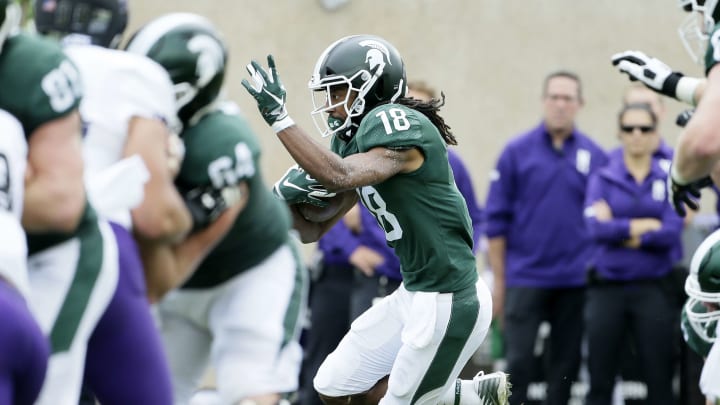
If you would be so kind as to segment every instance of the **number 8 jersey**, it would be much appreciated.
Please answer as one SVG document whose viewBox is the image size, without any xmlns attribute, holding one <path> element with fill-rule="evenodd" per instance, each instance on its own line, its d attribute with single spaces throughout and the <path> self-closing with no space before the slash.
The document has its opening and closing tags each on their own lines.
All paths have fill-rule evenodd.
<svg viewBox="0 0 720 405">
<path fill-rule="evenodd" d="M 471 223 L 465 201 L 455 185 L 453 174 L 448 162 L 446 145 L 438 130 L 424 114 L 399 104 L 384 104 L 373 109 L 363 118 L 355 135 L 347 143 L 337 136 L 332 137 L 332 150 L 343 157 L 378 147 L 393 149 L 418 148 L 425 157 L 422 167 L 410 173 L 400 173 L 374 186 L 367 186 L 357 190 L 363 203 L 373 214 L 385 232 L 388 245 L 393 247 L 400 260 L 404 286 L 409 291 L 424 291 L 453 292 L 474 285 L 477 280 L 475 257 L 472 252 L 473 243 Z"/>
</svg>

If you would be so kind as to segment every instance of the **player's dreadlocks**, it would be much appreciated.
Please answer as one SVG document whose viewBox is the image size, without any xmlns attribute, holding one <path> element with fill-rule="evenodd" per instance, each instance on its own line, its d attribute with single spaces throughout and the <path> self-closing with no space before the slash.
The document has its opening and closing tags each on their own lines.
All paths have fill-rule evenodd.
<svg viewBox="0 0 720 405">
<path fill-rule="evenodd" d="M 447 125 L 442 117 L 438 113 L 440 109 L 445 103 L 445 95 L 441 91 L 441 95 L 440 99 L 433 98 L 429 101 L 425 102 L 414 98 L 399 98 L 396 102 L 423 113 L 438 129 L 446 144 L 451 145 L 457 145 L 457 141 L 450 129 L 451 127 Z"/>
</svg>

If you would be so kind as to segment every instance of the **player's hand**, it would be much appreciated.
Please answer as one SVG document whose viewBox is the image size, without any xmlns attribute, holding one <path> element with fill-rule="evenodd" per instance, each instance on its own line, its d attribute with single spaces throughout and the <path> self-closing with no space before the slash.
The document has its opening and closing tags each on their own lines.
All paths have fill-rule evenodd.
<svg viewBox="0 0 720 405">
<path fill-rule="evenodd" d="M 682 73 L 673 71 L 670 67 L 658 59 L 650 57 L 640 51 L 625 51 L 612 56 L 612 64 L 617 67 L 619 71 L 628 74 L 630 80 L 634 81 L 639 80 L 648 87 L 664 95 L 674 98 L 676 98 L 677 88 L 678 83 L 683 76 Z"/>
<path fill-rule="evenodd" d="M 699 199 L 701 195 L 701 189 L 712 185 L 713 181 L 709 175 L 705 177 L 690 183 L 683 184 L 675 179 L 673 175 L 674 171 L 672 169 L 668 178 L 668 199 L 677 213 L 682 217 L 686 217 L 686 206 L 692 210 L 698 210 L 699 206 Z"/>
<path fill-rule="evenodd" d="M 290 204 L 307 203 L 321 207 L 326 207 L 329 203 L 323 199 L 334 197 L 336 193 L 330 192 L 321 184 L 297 165 L 293 165 L 285 174 L 273 187 L 273 194 L 280 199 Z"/>
<path fill-rule="evenodd" d="M 268 55 L 267 59 L 270 72 L 270 77 L 261 65 L 253 60 L 246 67 L 252 81 L 252 85 L 247 79 L 243 79 L 241 83 L 256 100 L 260 113 L 267 123 L 274 129 L 276 133 L 294 124 L 292 120 L 289 116 L 285 105 L 286 101 L 286 91 L 278 76 L 277 70 L 272 55 Z"/>
<path fill-rule="evenodd" d="M 237 186 L 229 186 L 221 189 L 217 189 L 211 186 L 204 187 L 197 187 L 181 193 L 184 201 L 191 215 L 193 222 L 192 232 L 206 228 L 218 218 L 227 208 L 238 204 L 242 198 L 242 194 Z"/>
</svg>

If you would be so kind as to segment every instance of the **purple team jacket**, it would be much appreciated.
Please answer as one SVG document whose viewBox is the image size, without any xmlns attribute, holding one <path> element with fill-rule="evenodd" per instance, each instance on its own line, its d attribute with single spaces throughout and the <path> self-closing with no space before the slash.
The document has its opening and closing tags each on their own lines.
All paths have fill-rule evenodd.
<svg viewBox="0 0 720 405">
<path fill-rule="evenodd" d="M 505 279 L 508 287 L 537 287 L 546 288 L 583 286 L 586 282 L 586 273 L 593 250 L 593 245 L 588 235 L 583 216 L 583 210 L 588 177 L 608 162 L 604 150 L 587 136 L 576 129 L 565 142 L 561 150 L 555 149 L 543 123 L 512 139 L 501 153 L 496 168 L 492 173 L 486 204 L 486 233 L 489 238 L 506 237 Z"/>
<path fill-rule="evenodd" d="M 683 226 L 682 218 L 678 216 L 668 202 L 666 184 L 668 171 L 660 166 L 660 159 L 654 159 L 651 171 L 642 184 L 638 184 L 627 170 L 621 155 L 612 159 L 607 166 L 591 176 L 586 193 L 586 220 L 590 234 L 599 246 L 592 263 L 601 278 L 614 281 L 641 280 L 662 277 L 670 271 L 676 260 L 673 248 L 677 245 Z M 662 221 L 662 229 L 642 234 L 640 249 L 625 248 L 622 243 L 629 238 L 629 224 L 631 219 L 644 217 L 656 218 Z M 601 199 L 607 202 L 614 217 L 608 221 L 597 221 L 591 208 L 593 203 Z"/>
<path fill-rule="evenodd" d="M 660 144 L 653 156 L 658 159 L 658 163 L 662 169 L 668 171 L 674 155 L 674 151 L 662 138 Z M 681 237 L 679 234 L 677 240 L 671 249 L 672 249 L 672 258 L 673 264 L 680 262 L 684 256 L 684 250 Z M 623 151 L 622 147 L 617 147 L 609 152 L 608 156 L 610 160 L 621 159 L 623 158 Z M 720 207 L 720 203 L 718 203 L 717 207 Z"/>
</svg>

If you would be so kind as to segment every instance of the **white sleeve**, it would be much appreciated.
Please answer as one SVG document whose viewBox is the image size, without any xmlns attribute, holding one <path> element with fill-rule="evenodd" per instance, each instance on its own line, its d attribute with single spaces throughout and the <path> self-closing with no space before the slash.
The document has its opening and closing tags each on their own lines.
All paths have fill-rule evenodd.
<svg viewBox="0 0 720 405">
<path fill-rule="evenodd" d="M 131 68 L 124 69 L 119 73 L 123 76 L 117 79 L 117 85 L 113 86 L 117 93 L 114 100 L 121 116 L 131 117 L 136 116 L 140 117 L 161 119 L 173 130 L 178 129 L 177 112 L 173 83 L 165 70 L 158 64 L 144 57 L 137 57 L 137 63 Z"/>
<path fill-rule="evenodd" d="M 720 345 L 716 339 L 704 363 L 699 383 L 702 393 L 707 396 L 711 396 L 716 398 L 720 398 Z M 718 322 L 718 327 L 715 333 L 720 332 L 720 322 Z"/>
<path fill-rule="evenodd" d="M 0 162 L 0 231 L 0 275 L 11 283 L 26 297 L 29 289 L 26 264 L 27 252 L 26 238 L 20 222 L 22 216 L 24 180 L 27 158 L 27 145 L 22 127 L 14 117 L 4 111 L 0 110 Z"/>
</svg>

